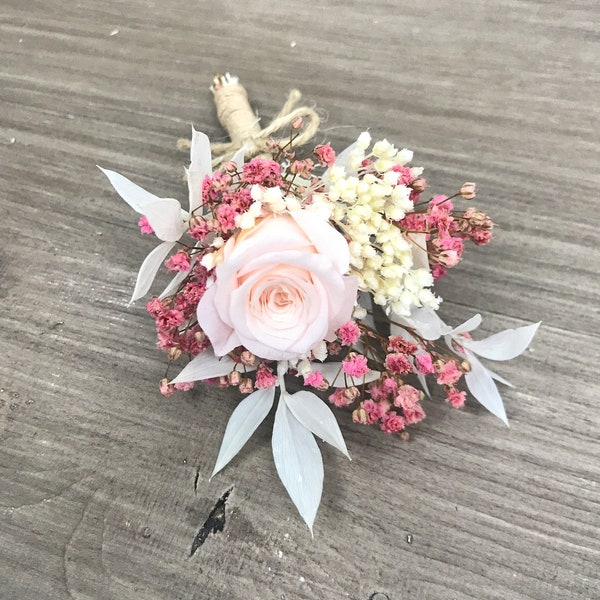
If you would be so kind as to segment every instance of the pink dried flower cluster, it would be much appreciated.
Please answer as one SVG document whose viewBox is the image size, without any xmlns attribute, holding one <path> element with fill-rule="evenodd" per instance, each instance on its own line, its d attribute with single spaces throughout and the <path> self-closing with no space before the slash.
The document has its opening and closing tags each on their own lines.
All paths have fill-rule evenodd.
<svg viewBox="0 0 600 600">
<path fill-rule="evenodd" d="M 338 330 L 338 339 L 330 344 L 330 348 L 335 345 L 339 355 L 345 353 L 341 369 L 345 385 L 336 388 L 328 396 L 329 401 L 337 407 L 345 407 L 360 402 L 352 414 L 354 422 L 369 425 L 377 424 L 385 433 L 401 433 L 404 440 L 408 439 L 407 426 L 415 424 L 425 418 L 425 412 L 421 404 L 423 394 L 407 381 L 417 373 L 423 375 L 434 374 L 445 393 L 447 402 L 458 408 L 463 406 L 466 394 L 455 387 L 469 366 L 466 362 L 460 363 L 451 357 L 448 350 L 435 342 L 420 338 L 414 330 L 411 335 L 416 336 L 418 343 L 397 335 L 384 337 L 364 324 L 351 321 Z M 323 377 L 312 373 L 304 378 L 304 385 L 320 388 Z M 366 383 L 362 381 L 372 370 L 381 374 L 373 381 Z M 352 347 L 358 342 L 370 349 L 359 353 Z M 354 327 L 359 331 L 357 337 Z M 348 336 L 350 330 L 354 335 Z"/>
<path fill-rule="evenodd" d="M 467 183 L 462 186 L 460 191 L 451 197 L 440 195 L 434 197 L 424 206 L 415 205 L 415 211 L 406 215 L 398 224 L 402 231 L 408 234 L 421 233 L 426 234 L 427 250 L 434 280 L 447 274 L 447 269 L 456 266 L 462 257 L 465 241 L 470 240 L 479 246 L 489 243 L 492 237 L 493 221 L 484 213 L 469 207 L 466 211 L 455 211 L 452 199 L 456 197 L 471 199 L 475 197 L 475 184 Z"/>
<path fill-rule="evenodd" d="M 242 165 L 230 161 L 202 181 L 201 205 L 189 215 L 188 227 L 189 243 L 180 240 L 178 250 L 164 262 L 168 270 L 178 274 L 179 282 L 169 294 L 149 301 L 146 308 L 155 320 L 159 347 L 168 353 L 170 365 L 182 357 L 192 358 L 219 343 L 199 325 L 198 311 L 207 290 L 219 281 L 217 265 L 238 246 L 241 220 L 252 214 L 249 228 L 242 237 L 251 236 L 275 214 L 284 215 L 291 196 L 301 210 L 312 204 L 316 194 L 327 194 L 326 182 L 315 174 L 315 169 L 333 167 L 337 158 L 329 143 L 314 147 L 313 158 L 298 158 L 292 145 L 270 141 L 273 159 L 255 158 Z M 460 361 L 442 344 L 422 338 L 416 330 L 406 326 L 406 335 L 384 335 L 374 320 L 350 318 L 350 310 L 345 321 L 337 321 L 336 330 L 324 337 L 321 344 L 290 363 L 290 374 L 302 374 L 304 386 L 323 392 L 332 404 L 338 407 L 353 406 L 352 419 L 358 423 L 376 425 L 388 434 L 397 433 L 408 439 L 407 427 L 425 418 L 422 402 L 424 395 L 410 383 L 414 376 L 432 376 L 444 392 L 446 401 L 454 407 L 463 407 L 466 393 L 458 389 L 461 377 L 470 369 L 468 361 Z M 471 208 L 461 212 L 454 210 L 452 198 L 473 199 L 476 185 L 466 182 L 454 196 L 436 196 L 423 204 L 420 199 L 427 186 L 426 180 L 410 167 L 397 164 L 390 169 L 397 179 L 397 186 L 406 186 L 413 209 L 395 224 L 403 234 L 425 234 L 426 249 L 433 275 L 438 278 L 461 260 L 466 239 L 482 245 L 490 240 L 493 223 L 485 214 Z M 233 343 L 226 349 L 233 366 L 228 374 L 205 380 L 221 387 L 236 387 L 243 395 L 278 385 L 277 364 L 271 355 L 258 356 L 246 346 Z M 260 301 L 279 307 L 293 301 L 293 294 L 283 285 Z M 171 383 L 166 375 L 158 386 L 165 396 L 193 388 L 193 383 Z M 377 175 L 376 162 L 368 155 L 360 165 L 357 176 Z M 300 232 L 290 228 L 290 235 L 312 235 L 305 223 L 288 224 L 283 215 L 278 223 L 291 227 L 300 224 Z M 339 365 L 336 378 L 323 373 L 319 364 L 327 357 L 323 370 L 331 360 Z M 154 232 L 145 216 L 138 221 L 142 233 Z M 237 276 L 236 285 L 241 285 L 252 273 Z M 209 331 L 210 323 L 203 325 Z"/>
</svg>

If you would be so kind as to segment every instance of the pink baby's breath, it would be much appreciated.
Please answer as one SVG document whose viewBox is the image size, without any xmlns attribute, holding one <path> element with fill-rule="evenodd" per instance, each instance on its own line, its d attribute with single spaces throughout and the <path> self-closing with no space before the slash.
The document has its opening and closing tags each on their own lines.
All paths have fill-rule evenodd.
<svg viewBox="0 0 600 600">
<path fill-rule="evenodd" d="M 181 382 L 173 384 L 175 389 L 182 391 L 187 391 L 191 390 L 194 386 L 194 382 L 193 381 L 191 382 Z"/>
<path fill-rule="evenodd" d="M 149 222 L 146 216 L 141 216 L 138 221 L 138 225 L 142 234 L 150 234 L 154 233 L 154 231 Z"/>
<path fill-rule="evenodd" d="M 419 422 L 425 418 L 425 412 L 420 404 L 416 404 L 412 409 L 403 409 L 403 417 L 406 425 L 410 425 L 415 424 Z"/>
<path fill-rule="evenodd" d="M 273 374 L 273 370 L 263 363 L 261 363 L 258 367 L 256 374 L 256 382 L 255 384 L 257 389 L 264 389 L 272 387 L 277 383 L 277 377 Z"/>
<path fill-rule="evenodd" d="M 319 371 L 312 371 L 304 376 L 304 386 L 311 386 L 317 388 L 321 388 L 324 383 L 324 379 L 322 373 Z"/>
<path fill-rule="evenodd" d="M 261 184 L 267 187 L 274 187 L 282 184 L 280 164 L 272 160 L 267 160 L 260 158 L 255 158 L 243 165 L 242 172 L 242 181 L 251 184 Z"/>
<path fill-rule="evenodd" d="M 367 420 L 370 425 L 378 421 L 387 413 L 389 409 L 389 405 L 383 402 L 376 402 L 372 400 L 367 400 L 362 403 L 362 408 L 366 411 L 367 415 Z"/>
<path fill-rule="evenodd" d="M 416 365 L 417 371 L 422 375 L 432 374 L 435 370 L 433 364 L 431 354 L 424 352 L 416 356 Z"/>
<path fill-rule="evenodd" d="M 456 362 L 453 360 L 448 360 L 450 361 L 441 364 L 438 371 L 437 383 L 441 385 L 450 385 L 455 384 L 459 380 L 462 375 L 462 373 L 459 369 Z"/>
<path fill-rule="evenodd" d="M 336 388 L 334 392 L 328 397 L 329 401 L 337 407 L 339 408 L 342 407 L 347 406 L 354 401 L 345 394 L 345 388 Z"/>
<path fill-rule="evenodd" d="M 360 336 L 360 330 L 357 324 L 353 321 L 349 321 L 340 328 L 338 333 L 342 344 L 347 346 L 351 346 L 357 342 Z"/>
<path fill-rule="evenodd" d="M 446 401 L 450 403 L 453 407 L 457 408 L 461 408 L 464 406 L 466 397 L 466 391 L 461 391 L 454 389 L 448 391 L 446 398 Z"/>
<path fill-rule="evenodd" d="M 334 165 L 336 156 L 335 152 L 328 142 L 327 144 L 323 145 L 319 145 L 315 147 L 313 151 L 319 162 L 322 166 L 330 167 Z"/>
<path fill-rule="evenodd" d="M 403 409 L 414 410 L 414 409 L 420 398 L 420 394 L 418 390 L 410 385 L 404 385 L 398 388 L 398 391 L 393 403 L 396 406 Z"/>
<path fill-rule="evenodd" d="M 390 336 L 388 340 L 388 346 L 387 348 L 388 352 L 391 352 L 407 354 L 412 354 L 416 353 L 418 348 L 416 344 L 410 341 L 405 339 L 401 336 Z"/>
<path fill-rule="evenodd" d="M 405 421 L 398 413 L 394 412 L 389 412 L 383 415 L 380 427 L 385 433 L 390 434 L 398 432 L 404 429 L 405 425 Z"/>
<path fill-rule="evenodd" d="M 190 262 L 190 257 L 188 253 L 182 250 L 174 254 L 165 261 L 165 265 L 169 271 L 178 272 L 186 272 L 190 270 L 191 263 Z"/>
<path fill-rule="evenodd" d="M 157 328 L 160 330 L 166 330 L 171 329 L 180 325 L 186 320 L 182 312 L 177 310 L 171 309 L 158 315 L 156 319 Z"/>
<path fill-rule="evenodd" d="M 344 373 L 354 378 L 361 378 L 369 372 L 369 368 L 367 364 L 367 359 L 363 355 L 350 353 L 346 359 L 342 362 Z"/>
<path fill-rule="evenodd" d="M 411 363 L 406 355 L 401 353 L 392 353 L 387 355 L 385 362 L 386 368 L 393 373 L 404 374 L 412 372 L 413 368 Z"/>
</svg>

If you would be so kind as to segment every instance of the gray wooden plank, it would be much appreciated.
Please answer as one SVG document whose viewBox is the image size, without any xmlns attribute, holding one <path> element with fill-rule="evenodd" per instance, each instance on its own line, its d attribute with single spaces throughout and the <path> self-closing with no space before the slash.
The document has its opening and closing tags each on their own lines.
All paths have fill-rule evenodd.
<svg viewBox="0 0 600 600">
<path fill-rule="evenodd" d="M 0 597 L 17 600 L 33 598 L 203 599 L 368 598 L 478 599 L 590 599 L 600 596 L 600 550 L 597 374 L 598 352 L 597 190 L 600 184 L 598 3 L 594 2 L 416 2 L 411 4 L 307 1 L 301 5 L 272 2 L 179 3 L 6 0 L 0 10 L 0 231 L 0 413 L 2 485 L 0 489 Z M 174 146 L 192 122 L 215 139 L 223 138 L 207 86 L 214 73 L 227 69 L 241 75 L 261 116 L 274 115 L 291 87 L 299 87 L 323 117 L 321 138 L 342 147 L 364 128 L 415 150 L 415 163 L 424 165 L 432 190 L 442 191 L 476 179 L 480 189 L 479 203 L 498 221 L 498 234 L 490 247 L 472 250 L 453 276 L 439 285 L 445 318 L 456 321 L 479 310 L 485 317 L 482 334 L 542 319 L 545 323 L 528 354 L 497 369 L 518 387 L 503 391 L 511 423 L 509 430 L 471 402 L 464 411 L 452 411 L 438 402 L 427 403 L 428 418 L 406 443 L 352 423 L 348 412 L 338 414 L 353 462 L 323 447 L 326 473 L 323 499 L 312 540 L 277 479 L 270 455 L 269 420 L 225 472 L 207 481 L 235 396 L 208 388 L 164 400 L 155 389 L 165 367 L 153 344 L 153 326 L 140 306 L 126 307 L 135 272 L 153 242 L 136 235 L 135 216 L 112 192 L 94 165 L 117 168 L 159 194 L 185 196 L 181 175 L 186 159 Z M 213 536 L 190 559 L 191 542 L 219 496 L 233 484 L 224 533 Z"/>
</svg>

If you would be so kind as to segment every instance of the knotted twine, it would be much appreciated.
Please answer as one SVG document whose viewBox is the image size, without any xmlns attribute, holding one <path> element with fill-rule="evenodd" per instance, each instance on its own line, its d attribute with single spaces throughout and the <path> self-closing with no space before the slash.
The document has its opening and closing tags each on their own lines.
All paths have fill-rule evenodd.
<svg viewBox="0 0 600 600">
<path fill-rule="evenodd" d="M 227 73 L 223 75 L 217 75 L 213 80 L 212 91 L 219 121 L 228 133 L 231 141 L 211 144 L 213 167 L 230 160 L 241 147 L 245 147 L 245 158 L 260 156 L 270 158 L 271 153 L 267 143 L 277 131 L 290 127 L 298 119 L 302 119 L 302 127 L 294 141 L 294 145 L 300 146 L 308 142 L 317 132 L 320 120 L 315 110 L 307 106 L 297 106 L 302 96 L 299 90 L 292 89 L 285 104 L 267 127 L 261 129 L 259 125 L 260 120 L 252 110 L 250 106 L 246 89 L 239 83 L 239 79 Z M 190 149 L 190 141 L 186 139 L 179 139 L 178 144 L 179 149 L 186 150 Z M 288 142 L 288 137 L 274 140 L 283 145 Z"/>
</svg>

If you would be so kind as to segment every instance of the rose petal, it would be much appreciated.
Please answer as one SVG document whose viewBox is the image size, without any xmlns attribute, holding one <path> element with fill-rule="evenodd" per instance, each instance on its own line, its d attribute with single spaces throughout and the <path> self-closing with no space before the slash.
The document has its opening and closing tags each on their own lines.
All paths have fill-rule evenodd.
<svg viewBox="0 0 600 600">
<path fill-rule="evenodd" d="M 343 236 L 337 231 L 324 219 L 314 212 L 302 210 L 297 210 L 289 214 L 303 230 L 314 245 L 320 255 L 329 257 L 337 271 L 341 274 L 346 274 L 349 269 L 350 254 L 348 244 Z"/>
<path fill-rule="evenodd" d="M 221 319 L 215 300 L 217 290 L 214 284 L 206 290 L 198 305 L 197 312 L 198 323 L 209 339 L 217 356 L 224 356 L 236 347 L 240 345 L 239 339 L 231 326 Z"/>
</svg>

